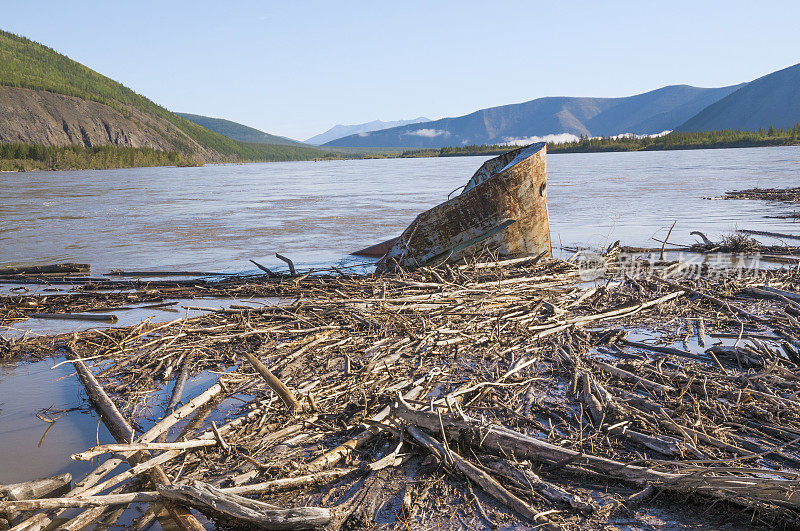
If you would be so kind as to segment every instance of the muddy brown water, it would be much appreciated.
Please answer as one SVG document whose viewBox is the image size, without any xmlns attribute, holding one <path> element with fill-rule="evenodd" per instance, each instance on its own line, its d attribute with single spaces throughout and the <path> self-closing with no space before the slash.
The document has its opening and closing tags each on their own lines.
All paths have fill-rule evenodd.
<svg viewBox="0 0 800 531">
<path fill-rule="evenodd" d="M 0 175 L 0 266 L 72 261 L 90 263 L 95 274 L 113 269 L 185 269 L 235 272 L 256 269 L 247 260 L 253 259 L 273 268 L 286 269 L 273 253 L 288 255 L 299 266 L 319 266 L 348 262 L 347 253 L 398 235 L 420 212 L 444 200 L 450 192 L 464 184 L 487 157 L 417 158 L 206 166 L 198 168 L 146 168 L 94 171 L 10 173 Z M 680 244 L 695 241 L 689 232 L 700 229 L 713 239 L 737 227 L 800 233 L 800 225 L 789 220 L 764 218 L 797 210 L 786 205 L 755 201 L 709 201 L 701 198 L 743 188 L 797 186 L 800 176 L 800 147 L 587 154 L 552 154 L 548 156 L 548 191 L 553 245 L 598 245 L 619 239 L 630 245 L 653 245 L 652 235 L 664 237 L 673 221 L 678 220 L 671 239 Z"/>
<path fill-rule="evenodd" d="M 300 268 L 359 263 L 347 253 L 399 234 L 418 213 L 444 200 L 451 191 L 464 184 L 487 157 L 459 157 L 206 166 L 199 168 L 148 168 L 99 171 L 8 173 L 0 175 L 0 266 L 38 264 L 68 261 L 92 263 L 94 275 L 114 268 L 206 270 L 230 272 L 255 271 L 248 260 L 252 258 L 278 270 L 286 266 L 274 257 L 275 251 L 290 256 Z M 627 245 L 653 246 L 677 219 L 671 242 L 693 244 L 692 230 L 704 231 L 712 240 L 739 227 L 800 235 L 798 221 L 769 217 L 793 212 L 797 205 L 757 201 L 709 201 L 702 198 L 735 189 L 796 186 L 800 180 L 800 147 L 722 150 L 552 155 L 548 157 L 550 215 L 553 246 L 603 246 L 618 239 Z M 54 361 L 50 360 L 32 364 L 0 365 L 0 483 L 27 480 L 68 470 L 78 475 L 95 465 L 69 462 L 68 455 L 109 439 L 82 397 L 80 385 L 67 364 L 51 371 Z M 152 311 L 119 315 L 126 325 L 151 317 L 166 321 L 178 314 Z M 48 407 L 67 411 L 41 440 L 48 425 L 35 414 Z M 40 326 L 36 333 L 50 333 L 86 327 L 74 322 L 27 324 Z M 210 301 L 195 301 L 198 306 L 212 306 Z"/>
</svg>

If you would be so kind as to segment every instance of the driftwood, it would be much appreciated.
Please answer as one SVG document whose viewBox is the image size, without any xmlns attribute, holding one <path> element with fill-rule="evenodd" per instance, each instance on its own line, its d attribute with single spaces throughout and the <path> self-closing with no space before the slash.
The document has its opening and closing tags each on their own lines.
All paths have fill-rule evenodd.
<svg viewBox="0 0 800 531">
<path fill-rule="evenodd" d="M 65 348 L 67 353 L 66 358 L 71 361 L 93 405 L 97 410 L 110 433 L 118 442 L 132 442 L 134 438 L 134 431 L 129 422 L 125 419 L 105 392 L 100 384 L 84 362 L 74 352 L 68 344 Z"/>
<path fill-rule="evenodd" d="M 0 485 L 0 499 L 15 500 L 51 497 L 58 496 L 68 491 L 73 477 L 68 473 L 55 476 L 21 483 Z"/>
<path fill-rule="evenodd" d="M 219 383 L 215 383 L 202 393 L 177 410 L 168 415 L 139 438 L 140 442 L 152 442 L 165 433 L 176 423 L 187 416 L 218 395 L 223 389 Z M 56 498 L 52 500 L 74 500 L 76 496 L 84 497 L 99 492 L 97 486 L 100 480 L 135 453 L 123 454 L 123 458 L 113 458 L 107 460 L 80 481 L 76 483 L 75 487 L 62 498 Z M 38 513 L 18 524 L 14 529 L 31 531 L 45 529 L 52 521 L 51 517 L 43 513 Z M 50 508 L 58 509 L 71 506 L 69 505 L 54 505 Z M 101 514 L 94 513 L 98 518 Z M 40 507 L 35 505 L 34 510 Z"/>
<path fill-rule="evenodd" d="M 516 484 L 519 489 L 532 489 L 539 493 L 552 502 L 566 505 L 577 511 L 587 514 L 594 512 L 597 508 L 579 495 L 570 493 L 552 482 L 548 482 L 530 470 L 513 466 L 503 459 L 494 458 L 485 460 L 484 464 L 490 468 Z"/>
<path fill-rule="evenodd" d="M 90 270 L 90 264 L 68 263 L 58 264 L 35 266 L 9 266 L 0 268 L 0 275 L 19 275 L 42 274 L 59 274 L 82 273 L 88 273 Z"/>
<path fill-rule="evenodd" d="M 146 271 L 128 271 L 116 269 L 112 269 L 109 273 L 109 276 L 146 277 L 158 277 L 181 276 L 193 276 L 197 277 L 218 276 L 229 276 L 229 273 L 198 271 L 182 271 L 166 270 L 160 271 L 156 270 Z"/>
<path fill-rule="evenodd" d="M 144 502 L 149 503 L 159 502 L 161 498 L 158 491 L 139 491 L 130 493 L 101 495 L 66 496 L 55 498 L 8 500 L 0 500 L 0 514 L 4 511 L 33 510 L 47 510 L 65 508 L 104 507 Z M 311 485 L 325 483 L 342 477 L 355 471 L 352 467 L 343 469 L 334 469 L 313 474 L 289 478 L 285 478 L 249 485 L 218 489 L 224 493 L 234 495 L 259 494 L 272 493 L 296 489 Z"/>
<path fill-rule="evenodd" d="M 34 318 L 45 319 L 78 320 L 89 321 L 94 321 L 114 323 L 118 321 L 118 317 L 113 314 L 76 313 L 34 313 L 30 316 Z"/>
<path fill-rule="evenodd" d="M 300 409 L 300 405 L 292 392 L 254 355 L 246 351 L 245 355 L 248 361 L 256 370 L 281 399 L 290 411 L 294 411 Z"/>
<path fill-rule="evenodd" d="M 665 490 L 687 494 L 707 527 L 717 526 L 716 512 L 736 522 L 791 527 L 800 521 L 793 486 L 800 475 L 800 379 L 799 272 L 787 269 L 732 273 L 677 263 L 646 259 L 641 274 L 622 261 L 615 252 L 600 256 L 602 281 L 585 288 L 573 262 L 547 259 L 500 260 L 490 255 L 476 257 L 474 263 L 450 264 L 389 275 L 359 276 L 340 272 L 296 279 L 258 275 L 236 279 L 155 281 L 145 287 L 129 281 L 103 281 L 98 290 L 0 297 L 0 319 L 23 319 L 34 311 L 78 313 L 180 297 L 276 297 L 294 304 L 253 307 L 237 305 L 189 319 L 78 333 L 72 347 L 76 355 L 95 364 L 92 370 L 131 426 L 155 426 L 134 440 L 81 452 L 85 456 L 114 453 L 64 498 L 21 500 L 17 506 L 45 510 L 25 522 L 35 529 L 72 506 L 68 529 L 90 524 L 109 525 L 131 501 L 151 504 L 135 525 L 146 528 L 157 514 L 168 523 L 161 494 L 146 483 L 157 470 L 185 485 L 197 481 L 240 490 L 224 492 L 248 495 L 262 486 L 282 508 L 298 504 L 340 508 L 330 526 L 352 513 L 346 524 L 369 523 L 373 514 L 388 525 L 431 528 L 473 524 L 471 513 L 447 510 L 466 498 L 488 525 L 528 525 L 528 519 L 462 481 L 452 481 L 426 465 L 427 453 L 391 451 L 389 438 L 402 435 L 405 422 L 486 473 L 553 525 L 573 528 L 609 525 L 613 518 L 594 501 L 609 495 L 641 505 L 632 522 L 653 513 L 647 497 L 631 496 L 630 485 L 647 494 Z M 271 352 L 269 370 L 303 406 L 292 411 L 242 355 Z M 1 355 L 48 354 L 53 338 L 0 342 Z M 225 373 L 220 383 L 181 406 L 180 381 Z M 399 390 L 423 417 L 407 422 L 386 407 Z M 358 470 L 345 475 L 328 468 L 344 461 Z M 699 352 L 694 336 L 716 338 Z M 667 276 L 676 287 L 665 289 L 656 277 Z M 443 467 L 459 478 L 463 473 L 453 464 Z M 688 521 L 679 511 L 667 517 L 681 523 Z M 140 453 L 123 471 L 113 468 Z M 390 523 L 402 497 L 402 516 Z M 749 508 L 740 518 L 731 503 Z M 168 436 L 178 421 L 180 434 Z M 670 512 L 670 500 L 657 509 Z M 162 405 L 151 399 L 166 394 Z"/>
<path fill-rule="evenodd" d="M 295 267 L 293 261 L 287 257 L 284 256 L 280 254 L 276 253 L 275 256 L 279 259 L 285 262 L 288 266 L 290 270 L 290 275 L 295 276 L 296 274 Z"/>
<path fill-rule="evenodd" d="M 163 497 L 173 502 L 188 505 L 212 517 L 218 517 L 237 525 L 247 525 L 269 530 L 310 529 L 326 525 L 331 519 L 330 511 L 324 508 L 308 507 L 281 509 L 273 505 L 227 493 L 201 482 L 196 481 L 189 485 L 160 486 L 158 491 Z"/>
<path fill-rule="evenodd" d="M 134 437 L 134 431 L 128 422 L 121 414 L 92 373 L 86 366 L 84 362 L 77 357 L 69 345 L 67 349 L 68 357 L 72 362 L 93 404 L 101 415 L 102 420 L 118 443 L 132 442 Z M 176 525 L 183 530 L 199 530 L 204 529 L 198 520 L 185 509 L 170 503 L 165 503 L 165 507 Z M 150 478 L 154 485 L 169 485 L 170 481 L 158 464 L 148 471 Z M 132 465 L 136 465 L 143 460 L 138 453 L 127 458 Z"/>
<path fill-rule="evenodd" d="M 507 490 L 488 474 L 465 460 L 454 451 L 415 426 L 410 425 L 405 428 L 415 440 L 427 450 L 433 454 L 444 464 L 456 469 L 482 488 L 485 492 L 533 523 L 547 522 L 547 519 L 543 517 L 528 504 Z"/>
<path fill-rule="evenodd" d="M 276 277 L 279 275 L 278 274 L 274 272 L 265 266 L 264 266 L 257 262 L 251 259 L 250 262 L 252 263 L 261 270 L 271 277 Z"/>
<path fill-rule="evenodd" d="M 795 492 L 793 480 L 767 480 L 742 476 L 714 476 L 714 469 L 700 470 L 698 474 L 666 473 L 560 447 L 503 427 L 484 424 L 470 419 L 458 419 L 429 412 L 416 411 L 400 399 L 393 404 L 392 414 L 411 424 L 433 431 L 443 431 L 449 438 L 502 455 L 511 454 L 519 458 L 530 459 L 552 464 L 565 462 L 582 467 L 614 479 L 642 486 L 652 485 L 668 490 L 685 493 L 690 492 L 730 500 L 736 497 L 754 501 L 767 501 L 786 507 L 800 509 L 800 493 Z M 763 473 L 773 473 L 765 469 Z"/>
<path fill-rule="evenodd" d="M 318 472 L 336 464 L 349 455 L 355 450 L 362 447 L 375 439 L 382 430 L 378 427 L 374 425 L 362 431 L 359 434 L 318 457 L 309 463 L 306 468 L 310 473 Z M 382 422 L 390 413 L 390 406 L 387 406 L 369 420 L 372 422 Z M 418 385 L 403 395 L 407 400 L 416 399 L 421 393 L 423 388 Z"/>
<path fill-rule="evenodd" d="M 184 359 L 182 368 L 171 393 L 170 400 L 167 406 L 167 411 L 172 411 L 178 404 L 182 398 L 183 390 L 188 379 L 190 372 L 191 363 L 193 359 L 193 353 L 189 353 Z"/>
</svg>

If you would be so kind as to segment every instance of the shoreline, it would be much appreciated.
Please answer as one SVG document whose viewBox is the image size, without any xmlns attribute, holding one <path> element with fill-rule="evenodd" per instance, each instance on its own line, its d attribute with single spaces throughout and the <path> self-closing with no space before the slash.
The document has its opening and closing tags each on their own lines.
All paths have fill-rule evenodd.
<svg viewBox="0 0 800 531">
<path fill-rule="evenodd" d="M 273 161 L 236 161 L 208 162 L 201 164 L 183 165 L 179 164 L 159 165 L 142 165 L 120 166 L 105 168 L 90 168 L 86 167 L 68 168 L 39 168 L 8 170 L 0 170 L 0 174 L 5 173 L 49 172 L 70 171 L 97 171 L 142 168 L 180 168 L 225 165 L 263 164 L 294 162 L 325 162 L 349 160 L 411 159 L 430 158 L 450 158 L 476 156 L 496 156 L 517 148 L 519 146 L 509 146 L 508 150 L 489 150 L 481 152 L 405 155 L 407 152 L 388 155 L 376 156 L 372 155 L 347 157 Z M 800 142 L 789 144 L 768 144 L 724 145 L 657 147 L 639 149 L 566 149 L 554 148 L 548 145 L 549 154 L 556 155 L 598 153 L 627 153 L 712 150 L 793 147 L 800 147 Z"/>
</svg>

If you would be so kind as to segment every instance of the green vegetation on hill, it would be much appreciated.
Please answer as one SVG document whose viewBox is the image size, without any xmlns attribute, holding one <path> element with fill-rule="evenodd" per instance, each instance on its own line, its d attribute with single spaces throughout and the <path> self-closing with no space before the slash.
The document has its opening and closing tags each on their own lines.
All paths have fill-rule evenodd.
<svg viewBox="0 0 800 531">
<path fill-rule="evenodd" d="M 15 143 L 0 144 L 0 171 L 12 171 L 84 169 L 100 169 L 176 165 L 190 165 L 193 164 L 176 151 L 162 151 L 149 148 L 139 148 L 108 146 L 98 146 L 87 148 L 80 146 L 57 147 Z"/>
<path fill-rule="evenodd" d="M 60 170 L 73 169 L 103 169 L 176 165 L 181 166 L 191 166 L 199 164 L 177 151 L 163 151 L 150 148 L 136 148 L 105 145 L 88 148 L 76 145 L 59 147 L 17 143 L 0 143 L 0 171 Z M 241 152 L 248 160 L 280 161 L 309 160 L 323 158 L 341 158 L 336 154 L 323 152 L 308 148 L 299 147 L 242 143 Z M 316 156 L 321 152 L 325 157 Z"/>
<path fill-rule="evenodd" d="M 125 106 L 130 106 L 170 122 L 198 144 L 215 151 L 230 160 L 261 161 L 310 159 L 330 156 L 329 152 L 308 148 L 292 148 L 285 151 L 280 147 L 269 145 L 258 146 L 239 142 L 217 133 L 173 113 L 115 81 L 100 74 L 45 46 L 20 36 L 0 30 L 0 85 L 52 92 L 94 101 L 107 105 L 128 116 Z M 184 138 L 170 138 L 175 149 L 189 156 L 195 151 L 190 143 Z"/>
<path fill-rule="evenodd" d="M 730 130 L 698 132 L 673 132 L 659 137 L 632 137 L 628 136 L 589 138 L 585 136 L 574 142 L 556 143 L 548 143 L 547 147 L 548 153 L 575 153 L 674 150 L 726 148 L 772 146 L 800 145 L 800 122 L 792 128 L 786 129 L 771 127 L 754 131 L 736 131 Z M 474 145 L 458 147 L 445 147 L 437 149 L 407 150 L 402 153 L 401 157 L 434 157 L 482 155 L 498 155 L 514 149 L 519 146 L 497 145 Z"/>
<path fill-rule="evenodd" d="M 232 121 L 220 118 L 216 118 L 187 113 L 174 113 L 179 116 L 215 132 L 237 141 L 249 143 L 313 147 L 284 137 L 266 133 L 257 129 Z"/>
</svg>

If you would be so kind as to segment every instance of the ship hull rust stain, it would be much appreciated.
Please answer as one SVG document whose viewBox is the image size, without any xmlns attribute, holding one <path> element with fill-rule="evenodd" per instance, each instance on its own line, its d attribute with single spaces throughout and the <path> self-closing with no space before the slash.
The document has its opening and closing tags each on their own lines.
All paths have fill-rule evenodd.
<svg viewBox="0 0 800 531">
<path fill-rule="evenodd" d="M 482 251 L 488 251 L 506 257 L 545 253 L 551 256 L 551 247 L 547 201 L 546 144 L 538 143 L 505 154 L 486 161 L 470 180 L 461 194 L 419 215 L 393 244 L 377 264 L 380 271 L 398 267 L 413 268 L 445 261 L 455 261 Z"/>
</svg>

